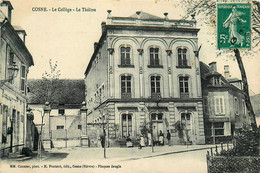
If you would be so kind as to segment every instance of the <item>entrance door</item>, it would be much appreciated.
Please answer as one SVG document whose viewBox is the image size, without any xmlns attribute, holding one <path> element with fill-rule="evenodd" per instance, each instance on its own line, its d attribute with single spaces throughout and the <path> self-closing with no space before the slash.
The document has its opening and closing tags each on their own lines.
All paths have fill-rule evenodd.
<svg viewBox="0 0 260 173">
<path fill-rule="evenodd" d="M 191 117 L 191 113 L 181 113 L 181 121 L 184 125 L 185 126 L 184 129 L 184 133 L 185 141 L 190 141 L 191 136 L 192 134 L 191 135 L 192 128 Z"/>
<path fill-rule="evenodd" d="M 153 124 L 153 136 L 155 141 L 159 141 L 159 136 L 161 130 L 163 133 L 163 114 L 161 113 L 152 113 L 151 116 Z"/>
</svg>

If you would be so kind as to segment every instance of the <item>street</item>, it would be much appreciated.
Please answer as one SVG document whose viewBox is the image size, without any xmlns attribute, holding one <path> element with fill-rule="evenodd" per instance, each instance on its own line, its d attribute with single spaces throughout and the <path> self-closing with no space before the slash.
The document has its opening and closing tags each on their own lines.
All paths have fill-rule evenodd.
<svg viewBox="0 0 260 173">
<path fill-rule="evenodd" d="M 150 147 L 139 149 L 137 147 L 131 148 L 107 148 L 107 157 L 105 160 L 103 156 L 104 149 L 100 148 L 82 148 L 78 147 L 72 148 L 62 148 L 49 150 L 46 155 L 43 157 L 41 162 L 37 161 L 36 157 L 24 162 L 17 162 L 11 163 L 17 166 L 13 170 L 25 171 L 26 173 L 30 169 L 39 171 L 40 172 L 48 170 L 50 172 L 58 172 L 62 171 L 62 173 L 69 172 L 76 172 L 80 171 L 87 172 L 147 172 L 153 172 L 186 173 L 200 173 L 207 172 L 206 157 L 207 148 L 214 146 L 210 145 L 199 145 L 185 146 L 173 146 L 155 147 L 153 154 Z M 10 163 L 9 162 L 5 164 L 8 167 Z M 20 168 L 16 168 L 20 165 Z"/>
</svg>

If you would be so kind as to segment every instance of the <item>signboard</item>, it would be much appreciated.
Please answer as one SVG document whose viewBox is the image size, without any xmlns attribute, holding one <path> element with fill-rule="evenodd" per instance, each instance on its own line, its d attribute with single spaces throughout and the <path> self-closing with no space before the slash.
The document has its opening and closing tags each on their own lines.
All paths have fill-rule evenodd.
<svg viewBox="0 0 260 173">
<path fill-rule="evenodd" d="M 228 116 L 227 118 L 217 118 L 213 117 L 215 118 L 209 118 L 208 121 L 211 122 L 228 122 L 229 120 Z"/>
<path fill-rule="evenodd" d="M 227 49 L 246 48 L 250 49 L 251 47 L 251 4 L 249 3 L 218 3 L 217 6 L 217 41 L 218 49 Z"/>
</svg>

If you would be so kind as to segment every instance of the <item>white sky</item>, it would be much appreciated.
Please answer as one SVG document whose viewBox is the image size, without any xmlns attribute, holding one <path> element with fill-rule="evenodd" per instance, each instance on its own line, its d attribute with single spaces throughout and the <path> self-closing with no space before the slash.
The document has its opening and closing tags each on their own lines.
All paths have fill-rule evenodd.
<svg viewBox="0 0 260 173">
<path fill-rule="evenodd" d="M 169 19 L 180 19 L 181 14 L 185 13 L 179 8 L 175 8 L 175 0 L 143 0 L 141 1 L 135 0 L 52 0 L 10 0 L 14 8 L 12 18 L 12 24 L 21 26 L 27 31 L 26 44 L 34 59 L 35 66 L 30 68 L 29 78 L 41 78 L 43 72 L 50 69 L 48 62 L 50 58 L 54 61 L 58 61 L 58 67 L 61 71 L 61 78 L 83 79 L 85 70 L 93 51 L 93 43 L 98 41 L 101 34 L 101 22 L 106 20 L 107 14 L 106 10 L 112 9 L 112 16 L 129 16 L 140 10 L 162 17 L 164 12 L 168 12 Z M 200 26 L 201 30 L 199 33 L 199 43 L 202 47 L 200 54 L 200 60 L 208 64 L 213 61 L 217 61 L 219 73 L 223 73 L 224 65 L 229 64 L 232 77 L 236 77 L 240 78 L 240 73 L 236 62 L 227 58 L 216 57 L 216 50 L 213 44 L 207 42 L 205 38 L 212 37 L 212 33 L 206 28 Z M 260 64 L 259 53 L 258 56 L 243 59 L 247 74 L 250 88 L 254 93 L 260 93 Z M 62 7 L 70 8 L 83 7 L 96 9 L 96 12 L 33 12 L 32 7 L 47 7 L 48 9 Z"/>
</svg>

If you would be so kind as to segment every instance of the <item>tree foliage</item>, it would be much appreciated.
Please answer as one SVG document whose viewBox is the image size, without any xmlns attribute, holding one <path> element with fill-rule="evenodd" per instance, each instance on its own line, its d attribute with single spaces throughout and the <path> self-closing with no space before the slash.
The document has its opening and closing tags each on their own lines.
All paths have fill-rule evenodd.
<svg viewBox="0 0 260 173">
<path fill-rule="evenodd" d="M 218 155 L 227 156 L 257 156 L 259 155 L 259 151 L 260 133 L 260 128 L 257 128 L 251 129 L 250 125 L 244 124 L 242 128 L 236 131 L 234 148 L 230 150 L 224 150 Z"/>
<path fill-rule="evenodd" d="M 42 75 L 42 79 L 40 79 L 28 80 L 28 85 L 30 92 L 28 93 L 29 99 L 29 103 L 39 104 L 43 104 L 46 102 L 54 103 L 67 104 L 76 104 L 82 103 L 85 99 L 85 89 L 84 80 L 75 80 L 59 79 L 60 75 L 60 71 L 58 68 L 58 64 L 57 60 L 53 65 L 51 58 L 49 61 L 49 70 L 44 72 Z"/>
</svg>

